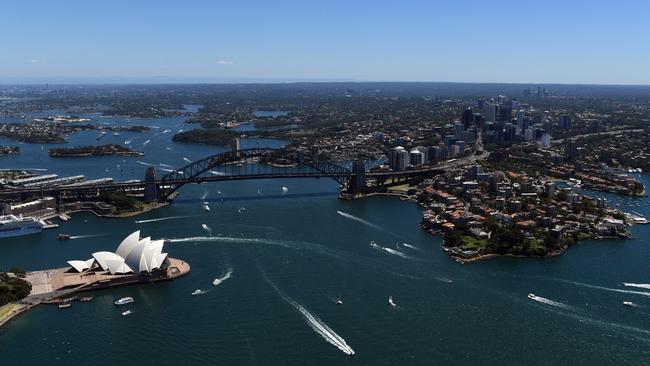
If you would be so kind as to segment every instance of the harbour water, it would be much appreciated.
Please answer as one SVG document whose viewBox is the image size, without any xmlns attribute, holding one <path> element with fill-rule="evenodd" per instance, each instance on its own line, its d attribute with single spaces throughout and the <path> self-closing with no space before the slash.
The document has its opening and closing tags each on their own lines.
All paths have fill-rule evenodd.
<svg viewBox="0 0 650 366">
<path fill-rule="evenodd" d="M 113 249 L 124 236 L 139 228 L 144 236 L 167 239 L 164 251 L 191 264 L 192 273 L 176 281 L 95 292 L 91 303 L 76 303 L 66 311 L 43 305 L 21 316 L 0 330 L 0 359 L 3 366 L 44 364 L 63 365 L 92 361 L 95 365 L 133 364 L 262 365 L 348 365 L 515 364 L 637 365 L 650 363 L 650 289 L 619 286 L 623 283 L 650 284 L 650 226 L 634 226 L 632 240 L 585 241 L 552 258 L 498 258 L 466 265 L 456 263 L 440 250 L 441 239 L 419 229 L 421 209 L 412 203 L 382 196 L 349 202 L 337 199 L 337 183 L 326 179 L 295 179 L 228 182 L 186 186 L 171 206 L 130 219 L 101 219 L 89 214 L 77 214 L 57 230 L 48 230 L 38 235 L 0 240 L 0 268 L 19 266 L 31 270 L 64 266 L 67 259 L 88 259 L 93 251 Z M 58 174 L 84 174 L 89 178 L 143 179 L 145 164 L 178 166 L 226 148 L 171 143 L 168 130 L 187 129 L 182 117 L 133 121 L 161 127 L 144 134 L 120 134 L 119 140 L 134 139 L 134 148 L 145 151 L 144 158 L 108 157 L 52 160 L 38 144 L 23 144 L 21 155 L 0 157 L 0 168 L 43 168 Z M 72 135 L 70 145 L 108 143 L 114 136 L 95 142 L 96 131 Z M 112 301 L 125 296 L 135 297 L 131 315 L 123 317 Z M 649 198 L 634 199 L 628 209 L 650 216 Z M 73 240 L 56 241 L 59 232 L 72 234 Z M 624 210 L 629 202 L 608 194 L 611 204 L 621 201 Z M 281 141 L 259 141 L 260 146 L 281 146 Z M 195 289 L 207 290 L 204 295 L 190 296 Z M 204 211 L 202 201 L 208 201 L 211 211 Z M 623 306 L 622 301 L 632 301 L 637 307 Z M 642 175 L 641 180 L 649 186 L 650 179 Z M 397 306 L 388 305 L 390 295 Z M 244 143 L 258 146 L 255 139 Z M 534 292 L 536 300 L 526 297 Z"/>
</svg>

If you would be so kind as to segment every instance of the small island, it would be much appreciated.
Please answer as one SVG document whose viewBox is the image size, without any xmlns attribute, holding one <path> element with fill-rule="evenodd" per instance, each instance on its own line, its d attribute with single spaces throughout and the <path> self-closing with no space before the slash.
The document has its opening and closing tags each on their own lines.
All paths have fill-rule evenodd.
<svg viewBox="0 0 650 366">
<path fill-rule="evenodd" d="M 75 157 L 98 156 L 106 156 L 110 155 L 121 156 L 141 156 L 145 154 L 143 152 L 131 150 L 130 148 L 125 147 L 115 144 L 106 144 L 108 145 L 91 146 L 93 145 L 68 148 L 56 148 L 48 150 L 48 155 L 52 157 Z"/>
<path fill-rule="evenodd" d="M 200 128 L 178 133 L 173 136 L 172 141 L 177 142 L 196 143 L 216 145 L 227 146 L 231 145 L 234 138 L 240 135 L 238 132 L 228 129 L 214 128 Z"/>
</svg>

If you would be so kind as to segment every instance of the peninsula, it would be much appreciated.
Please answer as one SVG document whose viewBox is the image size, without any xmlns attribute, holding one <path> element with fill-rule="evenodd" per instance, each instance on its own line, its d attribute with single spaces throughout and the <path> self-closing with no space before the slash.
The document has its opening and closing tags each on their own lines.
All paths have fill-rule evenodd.
<svg viewBox="0 0 650 366">
<path fill-rule="evenodd" d="M 68 148 L 56 148 L 48 150 L 48 155 L 52 157 L 75 157 L 98 156 L 114 155 L 119 156 L 144 156 L 143 152 L 131 150 L 130 148 L 121 146 L 116 144 L 109 144 L 105 145 L 93 146 L 92 145 Z"/>
<path fill-rule="evenodd" d="M 0 273 L 0 308 L 0 327 L 14 317 L 40 304 L 63 304 L 67 307 L 78 293 L 121 286 L 151 283 L 175 279 L 189 273 L 190 265 L 182 260 L 168 257 L 167 253 L 162 253 L 163 240 L 152 240 L 148 237 L 140 239 L 140 231 L 136 231 L 128 236 L 120 243 L 115 252 L 101 251 L 92 254 L 92 258 L 85 260 L 70 260 L 66 267 L 29 272 L 20 270 L 9 274 Z"/>
</svg>

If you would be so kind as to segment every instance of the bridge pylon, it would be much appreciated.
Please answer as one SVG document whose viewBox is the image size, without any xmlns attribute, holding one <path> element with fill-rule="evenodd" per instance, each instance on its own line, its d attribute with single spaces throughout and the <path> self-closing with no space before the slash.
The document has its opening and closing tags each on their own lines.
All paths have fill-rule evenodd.
<svg viewBox="0 0 650 366">
<path fill-rule="evenodd" d="M 362 160 L 357 160 L 353 162 L 352 168 L 352 172 L 353 176 L 349 183 L 348 191 L 351 193 L 358 193 L 362 191 L 366 188 L 367 184 L 366 177 L 365 162 Z"/>
<path fill-rule="evenodd" d="M 159 187 L 157 182 L 156 171 L 154 167 L 149 167 L 146 169 L 144 183 L 145 181 L 144 192 L 144 202 L 154 202 L 160 200 L 160 192 Z"/>
</svg>

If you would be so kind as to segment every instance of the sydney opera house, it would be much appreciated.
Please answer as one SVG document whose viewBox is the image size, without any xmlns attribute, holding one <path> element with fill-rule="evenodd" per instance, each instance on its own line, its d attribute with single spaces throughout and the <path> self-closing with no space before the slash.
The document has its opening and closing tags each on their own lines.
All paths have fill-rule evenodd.
<svg viewBox="0 0 650 366">
<path fill-rule="evenodd" d="M 111 275 L 122 274 L 131 274 L 149 273 L 159 270 L 163 270 L 169 267 L 169 261 L 167 257 L 167 253 L 162 253 L 164 240 L 151 240 L 151 237 L 140 238 L 140 231 L 136 231 L 128 236 L 120 243 L 115 252 L 103 251 L 93 253 L 91 258 L 87 260 L 72 260 L 67 262 L 75 271 L 80 273 L 92 269 L 98 269 L 109 272 Z"/>
</svg>

